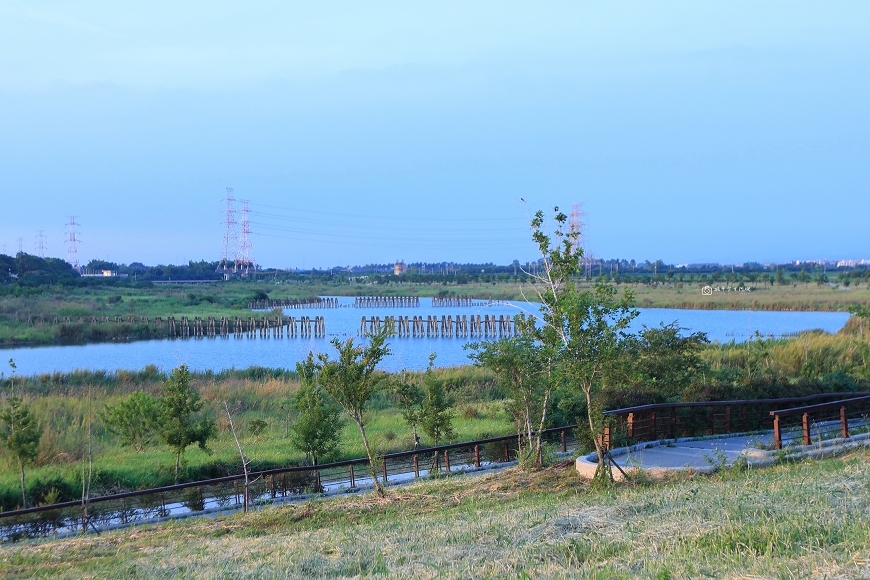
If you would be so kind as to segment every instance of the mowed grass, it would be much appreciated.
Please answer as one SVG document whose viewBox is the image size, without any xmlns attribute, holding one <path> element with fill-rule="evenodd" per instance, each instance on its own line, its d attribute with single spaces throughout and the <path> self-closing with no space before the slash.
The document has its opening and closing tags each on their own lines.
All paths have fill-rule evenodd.
<svg viewBox="0 0 870 580">
<path fill-rule="evenodd" d="M 392 489 L 385 500 L 370 494 L 322 499 L 245 514 L 133 528 L 91 536 L 0 547 L 0 572 L 9 577 L 99 578 L 114 577 L 185 578 L 418 578 L 860 578 L 870 576 L 870 476 L 866 451 L 839 458 L 745 471 L 729 471 L 708 477 L 683 476 L 663 483 L 596 488 L 579 479 L 570 465 L 528 474 L 518 469 L 476 477 L 453 477 Z"/>
</svg>

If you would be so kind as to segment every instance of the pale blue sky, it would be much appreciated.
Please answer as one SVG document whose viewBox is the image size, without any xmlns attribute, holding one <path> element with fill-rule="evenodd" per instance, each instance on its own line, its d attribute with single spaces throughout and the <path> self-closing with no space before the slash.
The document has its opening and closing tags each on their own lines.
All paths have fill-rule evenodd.
<svg viewBox="0 0 870 580">
<path fill-rule="evenodd" d="M 236 198 L 251 199 L 254 254 L 266 266 L 320 267 L 386 261 L 524 261 L 535 257 L 526 226 L 528 211 L 582 200 L 587 214 L 590 250 L 601 256 L 686 262 L 870 257 L 870 137 L 870 6 L 867 2 L 349 3 L 157 3 L 0 1 L 0 173 L 3 177 L 0 240 L 9 253 L 17 250 L 19 236 L 31 252 L 37 230 L 46 230 L 51 255 L 65 256 L 62 225 L 72 213 L 82 225 L 80 257 L 152 263 L 220 257 L 224 186 L 234 186 Z"/>
</svg>

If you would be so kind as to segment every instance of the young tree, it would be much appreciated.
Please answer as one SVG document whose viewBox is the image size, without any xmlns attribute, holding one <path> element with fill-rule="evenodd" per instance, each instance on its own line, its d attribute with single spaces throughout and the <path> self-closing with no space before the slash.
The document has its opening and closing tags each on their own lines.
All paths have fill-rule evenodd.
<svg viewBox="0 0 870 580">
<path fill-rule="evenodd" d="M 552 381 L 554 370 L 561 379 L 578 388 L 585 395 L 588 424 L 598 457 L 598 476 L 606 471 L 604 451 L 596 435 L 600 424 L 600 411 L 597 393 L 603 383 L 612 372 L 628 337 L 627 329 L 630 321 L 639 313 L 631 308 L 632 295 L 627 289 L 620 299 L 615 288 L 603 282 L 597 282 L 592 290 L 580 290 L 572 279 L 578 272 L 583 251 L 578 243 L 579 232 L 565 230 L 567 216 L 555 208 L 555 230 L 552 235 L 546 234 L 543 212 L 538 211 L 532 221 L 533 238 L 542 256 L 542 270 L 533 276 L 535 292 L 540 303 L 544 326 L 540 329 L 539 338 L 544 347 L 554 355 L 556 365 L 548 372 Z"/>
<path fill-rule="evenodd" d="M 107 406 L 98 414 L 108 431 L 118 436 L 121 440 L 121 444 L 131 446 L 138 452 L 142 452 L 144 448 L 156 439 L 160 431 L 161 409 L 160 402 L 152 395 L 142 392 L 135 392 L 115 406 Z"/>
<path fill-rule="evenodd" d="M 20 486 L 22 507 L 27 508 L 25 485 L 25 467 L 35 462 L 38 456 L 39 444 L 42 433 L 28 407 L 21 398 L 11 397 L 6 405 L 0 412 L 0 422 L 2 422 L 2 436 L 4 446 L 11 452 L 18 462 L 20 473 Z"/>
<path fill-rule="evenodd" d="M 433 371 L 436 354 L 431 354 L 429 360 L 429 365 L 423 377 L 423 387 L 422 398 L 419 411 L 419 423 L 425 434 L 433 441 L 433 445 L 437 447 L 439 443 L 454 436 L 454 430 L 452 424 L 453 415 L 451 402 L 446 395 L 443 385 L 435 376 Z M 436 453 L 435 460 L 436 469 L 440 469 L 440 464 Z"/>
<path fill-rule="evenodd" d="M 292 446 L 306 454 L 306 460 L 310 460 L 312 465 L 317 465 L 320 458 L 331 455 L 338 449 L 343 422 L 340 417 L 341 408 L 328 399 L 318 384 L 317 367 L 313 354 L 309 353 L 307 360 L 295 364 L 301 385 L 293 400 L 293 406 L 300 416 L 290 429 L 290 441 Z"/>
<path fill-rule="evenodd" d="M 397 402 L 403 418 L 408 426 L 412 428 L 414 439 L 415 449 L 419 443 L 419 438 L 417 428 L 420 423 L 420 417 L 421 407 L 423 400 L 423 394 L 416 381 L 410 379 L 407 372 L 403 370 L 400 374 L 395 376 L 392 380 L 391 389 L 398 400 Z"/>
<path fill-rule="evenodd" d="M 338 358 L 334 360 L 324 353 L 318 355 L 319 382 L 322 389 L 334 400 L 338 403 L 359 429 L 367 455 L 375 488 L 379 496 L 384 497 L 385 493 L 377 474 L 377 461 L 366 434 L 364 415 L 366 406 L 373 396 L 380 388 L 378 378 L 375 374 L 375 368 L 385 356 L 391 354 L 387 344 L 388 332 L 384 331 L 370 335 L 368 345 L 364 346 L 354 345 L 354 339 L 350 338 L 343 343 L 336 338 L 332 340 L 332 345 L 337 349 Z"/>
<path fill-rule="evenodd" d="M 541 427 L 545 422 L 553 384 L 547 375 L 550 358 L 532 332 L 532 327 L 514 337 L 504 338 L 496 341 L 475 343 L 468 345 L 472 352 L 469 356 L 476 364 L 488 368 L 494 372 L 502 389 L 508 394 L 510 400 L 509 409 L 515 420 L 518 435 L 526 440 L 526 456 L 521 459 L 521 463 L 526 463 L 531 457 L 537 466 L 541 448 Z"/>
<path fill-rule="evenodd" d="M 200 396 L 190 385 L 190 374 L 186 364 L 173 370 L 162 387 L 162 395 L 159 400 L 162 413 L 159 435 L 160 440 L 171 448 L 175 455 L 175 479 L 177 483 L 182 457 L 187 447 L 195 443 L 206 453 L 212 453 L 206 444 L 216 433 L 216 426 L 213 420 L 197 417 L 203 406 Z"/>
</svg>

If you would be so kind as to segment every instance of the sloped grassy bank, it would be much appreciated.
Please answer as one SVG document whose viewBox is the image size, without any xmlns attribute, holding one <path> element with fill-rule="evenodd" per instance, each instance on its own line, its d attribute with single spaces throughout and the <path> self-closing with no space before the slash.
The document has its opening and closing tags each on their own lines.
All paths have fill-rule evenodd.
<svg viewBox="0 0 870 580">
<path fill-rule="evenodd" d="M 323 499 L 239 515 L 134 528 L 93 536 L 0 547 L 0 571 L 8 577 L 102 578 L 106 577 L 191 578 L 343 578 L 347 577 L 438 578 L 853 578 L 870 576 L 870 475 L 866 451 L 840 458 L 785 465 L 759 470 L 722 472 L 709 477 L 684 477 L 663 483 L 594 489 L 580 479 L 570 466 L 529 473 L 517 469 L 478 477 L 454 477 L 392 489 L 383 501 L 370 494 Z"/>
</svg>

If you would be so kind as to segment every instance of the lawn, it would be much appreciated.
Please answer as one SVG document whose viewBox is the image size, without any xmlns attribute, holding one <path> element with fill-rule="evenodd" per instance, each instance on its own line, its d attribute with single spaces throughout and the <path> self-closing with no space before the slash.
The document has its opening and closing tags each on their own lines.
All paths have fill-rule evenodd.
<svg viewBox="0 0 870 580">
<path fill-rule="evenodd" d="M 386 500 L 367 494 L 320 499 L 243 514 L 131 528 L 94 536 L 40 541 L 0 548 L 0 566 L 7 577 L 103 578 L 107 577 L 192 578 L 335 578 L 380 576 L 394 578 L 857 578 L 870 576 L 870 476 L 867 451 L 840 458 L 784 465 L 758 470 L 722 472 L 708 477 L 681 476 L 670 481 L 599 488 L 580 480 L 570 464 L 530 473 L 517 469 L 475 477 L 451 477 L 390 489 Z"/>
</svg>

